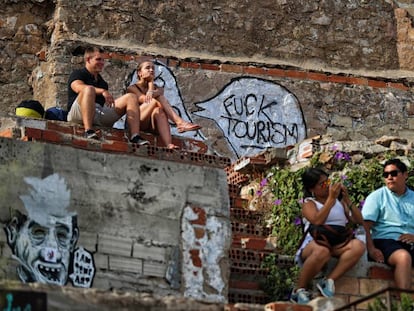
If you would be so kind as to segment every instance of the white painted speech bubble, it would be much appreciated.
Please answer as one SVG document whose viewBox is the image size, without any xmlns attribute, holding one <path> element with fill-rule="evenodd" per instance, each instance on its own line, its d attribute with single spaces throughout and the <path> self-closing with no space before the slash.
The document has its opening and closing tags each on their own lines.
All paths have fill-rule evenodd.
<svg viewBox="0 0 414 311">
<path fill-rule="evenodd" d="M 214 120 L 223 133 L 237 158 L 256 155 L 267 148 L 280 148 L 295 144 L 302 140 L 306 137 L 306 127 L 300 105 L 296 97 L 285 88 L 271 81 L 252 77 L 239 77 L 233 79 L 214 97 L 206 101 L 195 103 L 200 110 L 192 113 L 197 116 Z"/>
</svg>

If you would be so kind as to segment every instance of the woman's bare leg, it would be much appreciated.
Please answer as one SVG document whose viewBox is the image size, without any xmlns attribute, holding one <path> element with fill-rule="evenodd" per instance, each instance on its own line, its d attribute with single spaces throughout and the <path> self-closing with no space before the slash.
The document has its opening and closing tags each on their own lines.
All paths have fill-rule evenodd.
<svg viewBox="0 0 414 311">
<path fill-rule="evenodd" d="M 162 106 L 169 120 L 171 120 L 176 125 L 179 132 L 192 131 L 197 130 L 201 128 L 201 126 L 186 121 L 181 118 L 176 112 L 170 104 L 166 97 L 163 95 L 159 95 L 156 99 Z"/>
</svg>

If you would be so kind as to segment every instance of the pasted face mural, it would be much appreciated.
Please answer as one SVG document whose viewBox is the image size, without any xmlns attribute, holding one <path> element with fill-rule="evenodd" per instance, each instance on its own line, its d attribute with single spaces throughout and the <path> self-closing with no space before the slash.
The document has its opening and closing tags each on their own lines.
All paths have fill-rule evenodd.
<svg viewBox="0 0 414 311">
<path fill-rule="evenodd" d="M 19 262 L 18 275 L 23 282 L 36 282 L 60 285 L 65 285 L 68 279 L 72 257 L 79 235 L 79 230 L 77 224 L 77 215 L 68 211 L 70 203 L 70 193 L 63 179 L 57 173 L 42 179 L 31 177 L 23 178 L 30 187 L 29 194 L 20 196 L 28 215 L 15 210 L 15 214 L 5 228 L 8 243 L 13 253 L 13 258 Z M 95 270 L 89 268 L 89 283 L 75 284 L 75 286 L 90 287 Z M 91 258 L 87 251 L 83 258 L 87 257 Z M 70 277 L 76 280 L 76 275 Z M 72 264 L 78 266 L 78 262 Z"/>
<path fill-rule="evenodd" d="M 224 134 L 236 157 L 254 155 L 268 148 L 280 148 L 295 144 L 306 137 L 306 128 L 301 108 L 296 97 L 286 89 L 274 82 L 252 77 L 242 77 L 234 79 L 218 93 L 215 97 L 203 102 L 195 103 L 201 110 L 193 114 L 214 120 Z"/>
</svg>

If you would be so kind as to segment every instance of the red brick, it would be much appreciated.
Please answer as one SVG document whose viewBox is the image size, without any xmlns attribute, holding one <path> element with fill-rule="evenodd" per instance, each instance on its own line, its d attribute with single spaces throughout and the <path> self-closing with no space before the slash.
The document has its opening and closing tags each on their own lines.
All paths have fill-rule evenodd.
<svg viewBox="0 0 414 311">
<path fill-rule="evenodd" d="M 348 77 L 337 75 L 331 75 L 333 76 L 329 76 L 329 82 L 336 83 L 349 83 L 349 81 L 350 81 Z"/>
<path fill-rule="evenodd" d="M 193 265 L 196 267 L 202 267 L 202 262 L 199 255 L 200 253 L 200 251 L 196 249 L 194 249 L 189 251 Z"/>
<path fill-rule="evenodd" d="M 105 132 L 105 139 L 110 140 L 114 140 L 122 142 L 125 141 L 125 137 L 124 132 L 123 130 L 115 130 L 115 129 L 108 132 Z"/>
<path fill-rule="evenodd" d="M 201 69 L 206 70 L 212 70 L 216 71 L 220 70 L 220 66 L 216 64 L 201 63 L 201 65 L 200 63 Z"/>
<path fill-rule="evenodd" d="M 187 68 L 196 69 L 200 69 L 200 65 L 199 63 L 189 62 L 181 62 L 180 65 L 181 68 Z"/>
<path fill-rule="evenodd" d="M 385 88 L 387 85 L 388 84 L 384 81 L 374 80 L 368 80 L 368 86 L 372 87 L 381 88 Z"/>
<path fill-rule="evenodd" d="M 239 65 L 225 64 L 221 64 L 220 69 L 221 67 L 221 71 L 225 72 L 242 73 L 243 73 L 243 67 Z"/>
<path fill-rule="evenodd" d="M 42 130 L 38 129 L 30 128 L 25 128 L 25 136 L 27 136 L 30 140 L 30 138 L 37 139 L 41 139 L 42 137 Z"/>
<path fill-rule="evenodd" d="M 273 76 L 285 77 L 286 75 L 286 71 L 282 69 L 274 68 L 268 68 L 267 70 L 267 74 Z"/>
<path fill-rule="evenodd" d="M 196 224 L 205 226 L 206 224 L 206 214 L 205 210 L 199 207 L 192 206 L 193 212 L 197 214 L 198 216 L 198 218 L 197 219 L 190 222 L 192 224 Z"/>
<path fill-rule="evenodd" d="M 114 53 L 108 53 L 104 52 L 106 53 L 102 53 L 102 55 L 104 59 L 108 59 L 112 58 L 112 54 Z"/>
<path fill-rule="evenodd" d="M 46 51 L 44 50 L 42 50 L 37 53 L 36 54 L 36 55 L 40 61 L 46 61 Z"/>
<path fill-rule="evenodd" d="M 241 240 L 242 246 L 242 247 L 246 249 L 257 250 L 263 250 L 266 248 L 267 244 L 266 239 L 264 238 L 245 238 Z"/>
<path fill-rule="evenodd" d="M 393 280 L 393 272 L 390 268 L 375 266 L 373 266 L 369 268 L 368 277 L 374 279 L 380 279 L 389 280 Z"/>
<path fill-rule="evenodd" d="M 13 130 L 9 128 L 7 129 L 6 129 L 0 132 L 0 136 L 2 137 L 11 138 L 13 137 Z"/>
<path fill-rule="evenodd" d="M 354 77 L 348 77 L 348 81 L 350 84 L 357 85 L 364 85 L 364 86 L 368 85 L 368 79 L 364 78 Z"/>
<path fill-rule="evenodd" d="M 111 52 L 107 54 L 108 56 L 108 58 L 121 60 L 124 61 L 130 61 L 134 59 L 134 56 L 130 55 L 127 55 L 119 53 L 117 53 Z"/>
<path fill-rule="evenodd" d="M 321 81 L 325 81 L 325 82 L 329 81 L 329 77 L 325 74 L 321 73 L 308 72 L 307 74 L 307 78 L 312 80 Z"/>
<path fill-rule="evenodd" d="M 42 134 L 42 139 L 49 142 L 53 142 L 58 143 L 62 142 L 62 136 L 59 132 L 47 130 L 44 130 Z"/>
<path fill-rule="evenodd" d="M 307 72 L 294 70 L 286 70 L 285 75 L 286 73 L 286 76 L 291 78 L 306 79 L 308 74 Z"/>
<path fill-rule="evenodd" d="M 202 239 L 205 235 L 205 229 L 201 228 L 193 228 L 194 230 L 194 232 L 196 239 Z"/>
<path fill-rule="evenodd" d="M 88 148 L 88 141 L 85 139 L 78 139 L 74 138 L 72 141 L 72 145 L 76 147 L 80 147 L 86 149 Z"/>
<path fill-rule="evenodd" d="M 246 73 L 250 74 L 261 75 L 266 74 L 267 72 L 266 68 L 261 68 L 248 66 L 244 66 L 246 67 L 243 67 L 243 71 Z"/>
<path fill-rule="evenodd" d="M 59 122 L 49 121 L 46 124 L 47 129 L 49 130 L 58 131 L 62 133 L 68 134 L 72 134 L 73 132 L 73 127 L 67 124 L 63 124 Z"/>
<path fill-rule="evenodd" d="M 399 83 L 389 82 L 387 83 L 387 87 L 392 88 L 398 89 L 406 91 L 410 90 L 408 89 L 410 88 L 406 86 L 402 83 Z"/>
<path fill-rule="evenodd" d="M 248 205 L 248 201 L 247 199 L 243 199 L 239 197 L 238 197 L 234 200 L 234 204 L 233 208 L 240 208 L 244 209 Z"/>
<path fill-rule="evenodd" d="M 129 151 L 129 147 L 128 143 L 116 141 L 112 141 L 109 143 L 102 143 L 101 148 L 105 151 L 113 151 L 125 153 Z"/>
</svg>

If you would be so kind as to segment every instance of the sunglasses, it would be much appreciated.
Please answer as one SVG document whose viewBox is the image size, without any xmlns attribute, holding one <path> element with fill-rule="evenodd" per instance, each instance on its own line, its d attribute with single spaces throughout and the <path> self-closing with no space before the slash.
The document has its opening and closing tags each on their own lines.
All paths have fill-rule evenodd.
<svg viewBox="0 0 414 311">
<path fill-rule="evenodd" d="M 331 183 L 330 179 L 328 179 L 320 183 L 319 184 L 320 187 L 325 188 L 329 187 L 330 183 Z"/>
<path fill-rule="evenodd" d="M 382 175 L 384 179 L 385 178 L 388 178 L 389 175 L 393 176 L 391 177 L 395 177 L 399 174 L 397 173 L 400 173 L 400 170 L 391 170 L 393 171 L 386 172 L 384 171 Z"/>
</svg>

